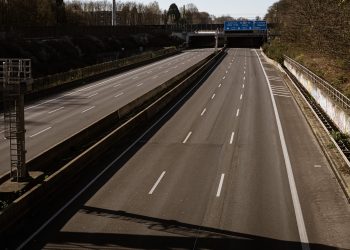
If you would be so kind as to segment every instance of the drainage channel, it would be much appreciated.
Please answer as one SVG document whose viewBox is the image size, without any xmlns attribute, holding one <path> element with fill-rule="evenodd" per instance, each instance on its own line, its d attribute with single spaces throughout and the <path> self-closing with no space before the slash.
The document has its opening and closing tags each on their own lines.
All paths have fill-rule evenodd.
<svg viewBox="0 0 350 250">
<path fill-rule="evenodd" d="M 324 125 L 331 134 L 338 133 L 342 135 L 341 131 L 340 131 L 334 123 L 323 110 L 317 103 L 314 99 L 307 91 L 297 79 L 286 69 L 285 70 L 290 77 L 301 92 L 304 96 L 313 109 Z M 350 162 L 350 143 L 347 138 L 337 138 L 335 140 L 339 147 Z"/>
</svg>

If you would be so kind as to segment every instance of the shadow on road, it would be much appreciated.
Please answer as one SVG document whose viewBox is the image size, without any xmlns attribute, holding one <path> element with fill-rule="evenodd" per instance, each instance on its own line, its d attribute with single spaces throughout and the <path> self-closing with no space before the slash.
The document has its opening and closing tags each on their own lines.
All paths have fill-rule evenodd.
<svg viewBox="0 0 350 250">
<path fill-rule="evenodd" d="M 78 212 L 108 218 L 115 220 L 115 224 L 121 223 L 132 223 L 131 227 L 137 232 L 142 232 L 147 234 L 128 234 L 129 228 L 124 229 L 125 233 L 121 232 L 115 233 L 97 233 L 75 232 L 60 232 L 54 236 L 56 237 L 49 241 L 48 249 L 56 248 L 67 249 L 85 248 L 96 249 L 218 249 L 222 250 L 227 249 L 277 249 L 281 250 L 296 249 L 301 249 L 301 244 L 297 242 L 286 241 L 258 236 L 224 230 L 185 223 L 177 221 L 157 218 L 120 211 L 115 211 L 106 209 L 84 206 Z M 317 244 L 310 244 L 310 249 L 332 250 L 338 248 Z"/>
</svg>

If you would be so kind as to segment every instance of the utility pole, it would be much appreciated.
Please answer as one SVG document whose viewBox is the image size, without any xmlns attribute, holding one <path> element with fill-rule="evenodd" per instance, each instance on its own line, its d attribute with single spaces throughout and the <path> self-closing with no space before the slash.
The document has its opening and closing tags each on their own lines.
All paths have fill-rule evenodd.
<svg viewBox="0 0 350 250">
<path fill-rule="evenodd" d="M 217 27 L 215 34 L 215 52 L 219 51 L 218 50 L 218 44 L 219 36 L 218 38 L 219 34 L 219 31 Z"/>
<path fill-rule="evenodd" d="M 116 26 L 116 2 L 117 1 L 113 0 L 112 5 L 112 26 Z"/>
</svg>

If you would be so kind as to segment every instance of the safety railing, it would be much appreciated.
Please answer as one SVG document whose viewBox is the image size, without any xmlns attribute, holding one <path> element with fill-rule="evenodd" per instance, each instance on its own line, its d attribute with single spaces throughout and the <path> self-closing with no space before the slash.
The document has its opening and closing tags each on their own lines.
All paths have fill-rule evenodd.
<svg viewBox="0 0 350 250">
<path fill-rule="evenodd" d="M 108 62 L 90 66 L 65 72 L 47 76 L 40 78 L 35 79 L 32 87 L 32 91 L 35 92 L 52 87 L 58 86 L 67 83 L 80 80 L 97 75 L 122 68 L 123 67 L 142 62 L 161 56 L 177 51 L 175 47 L 172 47 L 152 52 L 148 52 L 138 55 L 126 58 Z"/>
<path fill-rule="evenodd" d="M 296 68 L 304 74 L 308 76 L 309 79 L 319 87 L 324 90 L 327 94 L 335 100 L 345 109 L 350 109 L 350 99 L 343 94 L 335 88 L 329 83 L 320 77 L 304 66 L 287 56 L 284 56 L 285 62 L 289 63 L 291 65 Z"/>
</svg>

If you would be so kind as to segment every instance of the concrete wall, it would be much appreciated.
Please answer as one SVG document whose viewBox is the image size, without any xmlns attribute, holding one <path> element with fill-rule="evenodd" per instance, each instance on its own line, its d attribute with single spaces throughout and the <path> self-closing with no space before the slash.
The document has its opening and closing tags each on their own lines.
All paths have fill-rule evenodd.
<svg viewBox="0 0 350 250">
<path fill-rule="evenodd" d="M 305 74 L 300 70 L 295 67 L 291 64 L 286 61 L 283 62 L 285 66 L 297 79 L 315 100 L 321 107 L 331 119 L 339 129 L 342 133 L 350 134 L 350 115 L 338 105 L 336 101 L 329 96 L 323 89 L 319 88 L 317 84 Z"/>
</svg>

